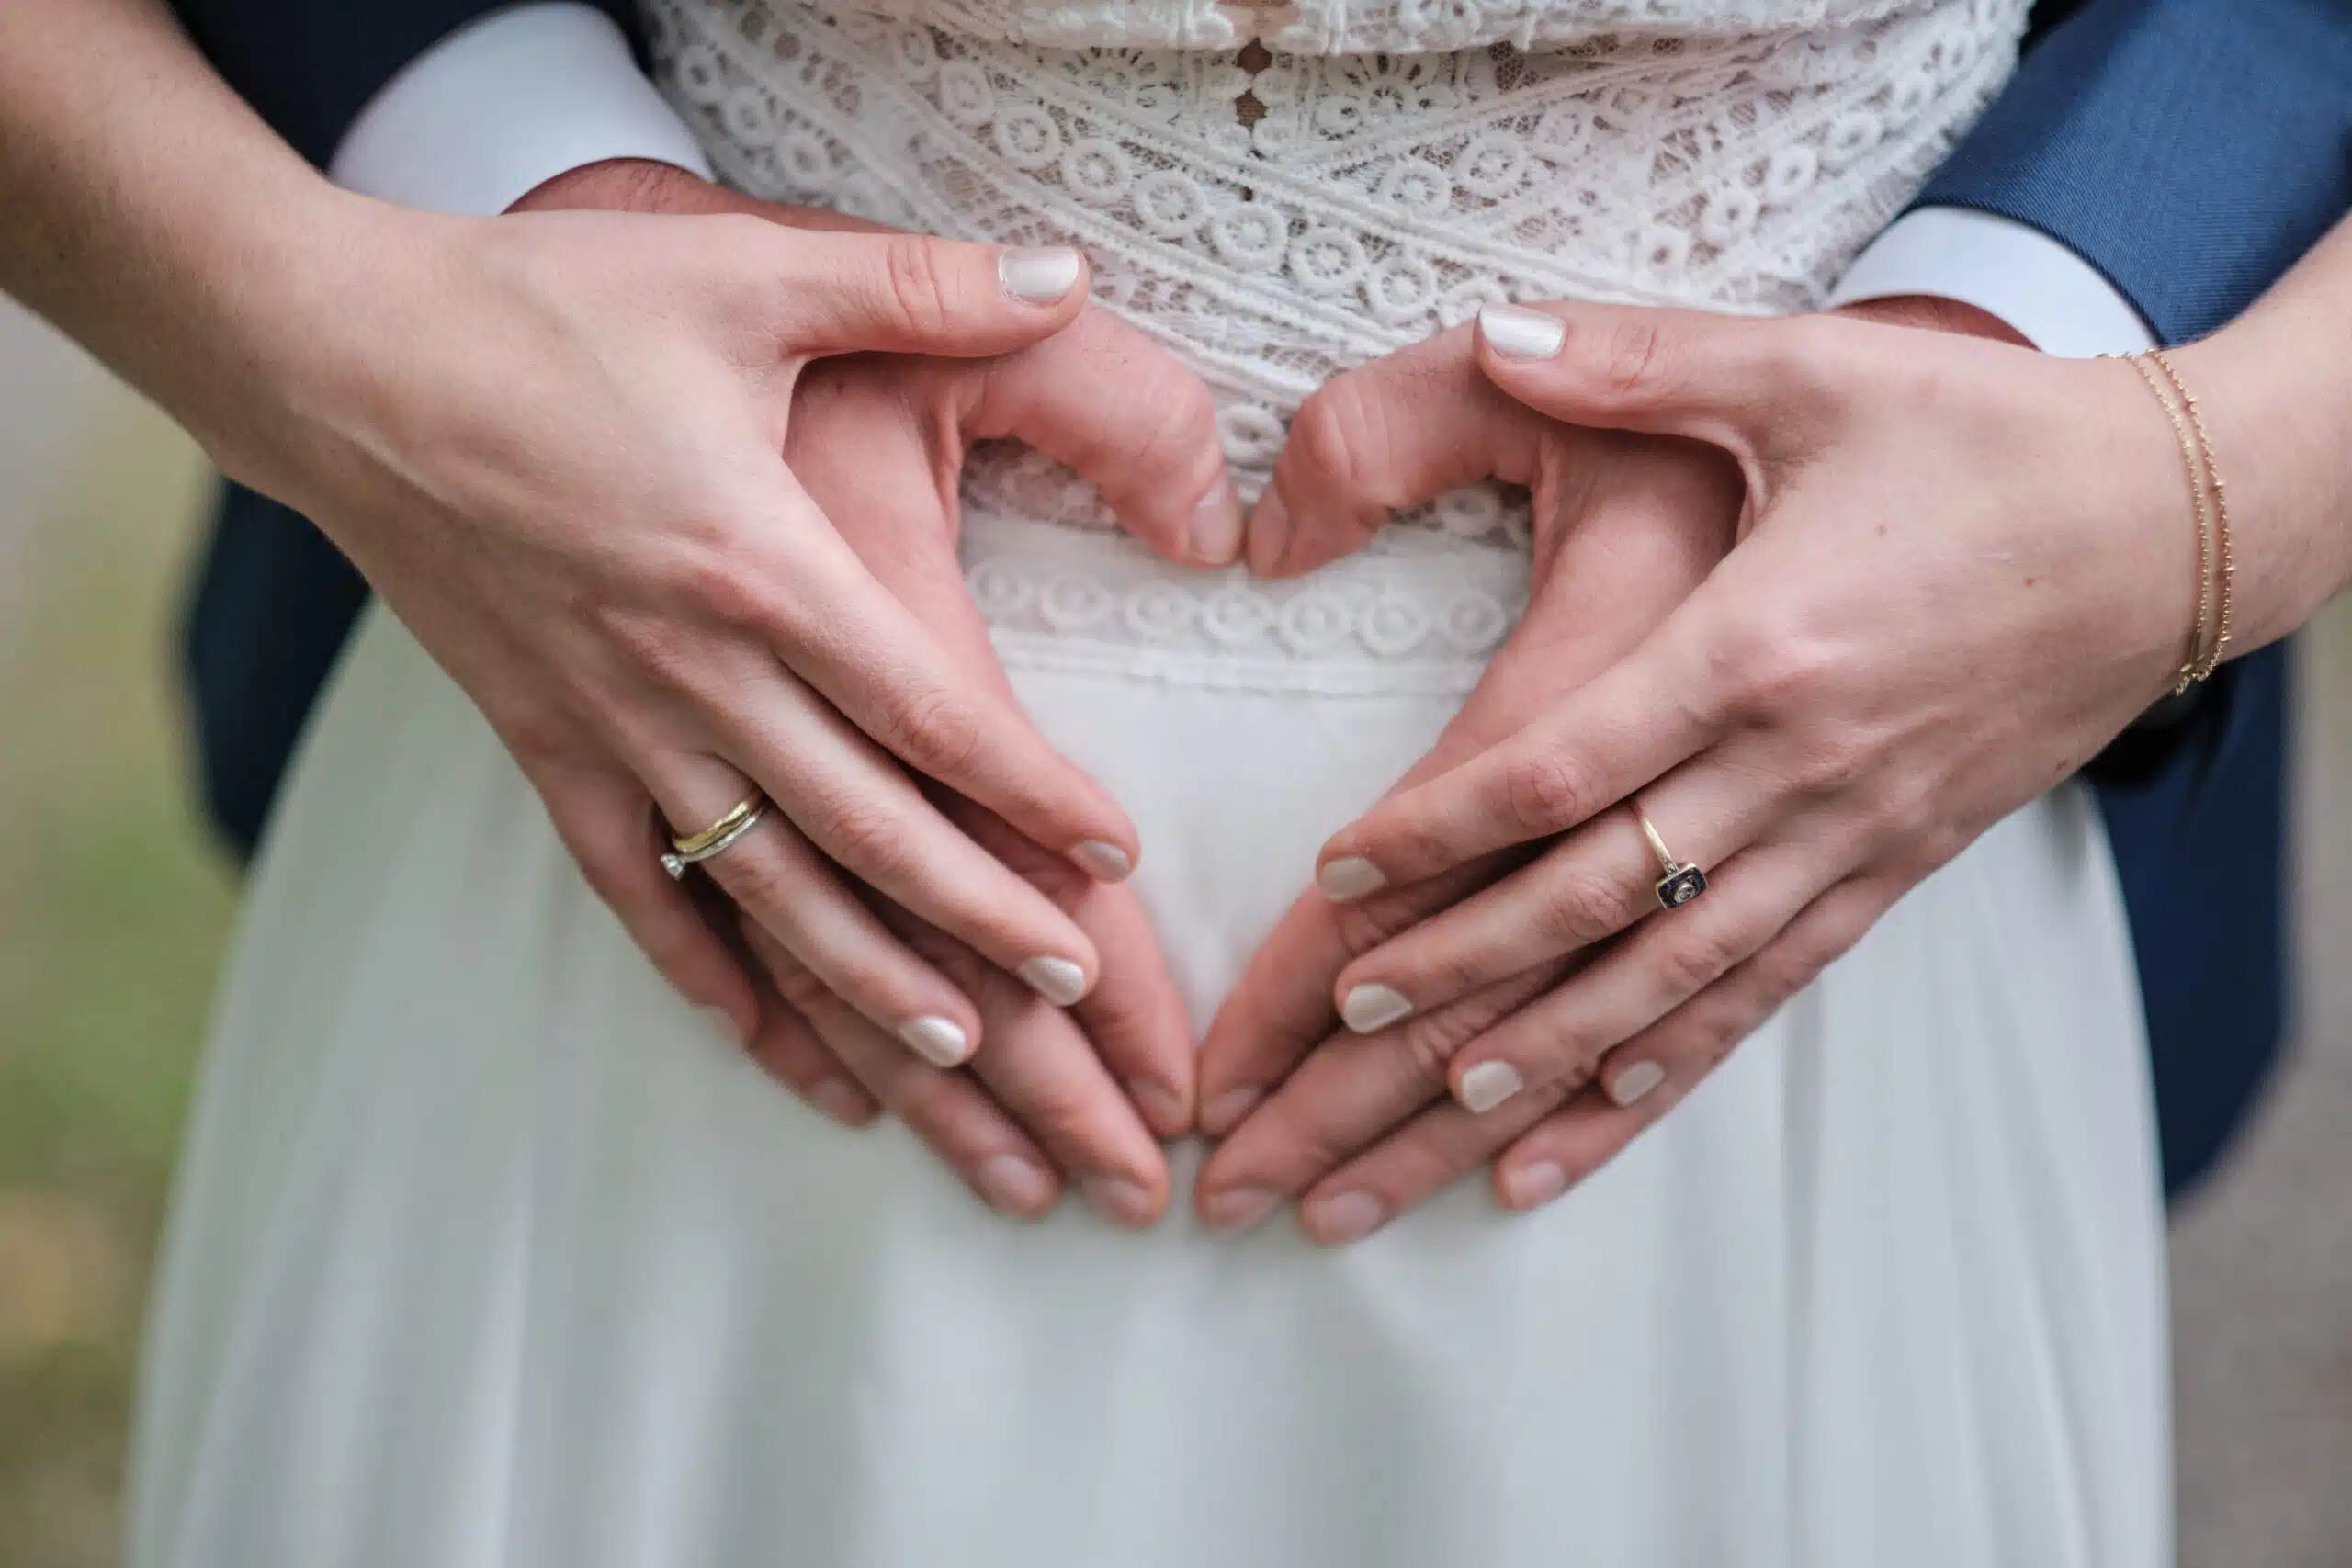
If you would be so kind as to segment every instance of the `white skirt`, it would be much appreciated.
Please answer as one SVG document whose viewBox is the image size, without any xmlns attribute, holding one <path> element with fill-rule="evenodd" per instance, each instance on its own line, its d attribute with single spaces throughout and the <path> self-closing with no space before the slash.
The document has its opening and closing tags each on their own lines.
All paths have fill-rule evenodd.
<svg viewBox="0 0 2352 1568">
<path fill-rule="evenodd" d="M 1356 1247 L 1320 1251 L 1282 1222 L 1239 1238 L 1204 1232 L 1183 1208 L 1144 1235 L 1115 1230 L 1073 1201 L 1035 1225 L 991 1215 L 897 1126 L 847 1133 L 798 1105 L 669 992 L 583 885 L 492 732 L 394 619 L 367 621 L 300 762 L 253 885 L 191 1130 L 151 1334 L 135 1475 L 136 1568 L 2154 1568 L 2170 1558 L 2162 1235 L 2140 1010 L 2118 886 L 2090 798 L 2072 786 L 2015 815 L 1908 897 L 1667 1120 L 1599 1176 L 1540 1213 L 1504 1214 L 1474 1180 Z M 1416 760 L 1459 703 L 1459 690 L 1260 684 L 1034 633 L 1002 637 L 1017 689 L 1044 728 L 1122 799 L 1148 846 L 1137 883 L 1199 1023 L 1308 875 L 1316 847 Z"/>
</svg>

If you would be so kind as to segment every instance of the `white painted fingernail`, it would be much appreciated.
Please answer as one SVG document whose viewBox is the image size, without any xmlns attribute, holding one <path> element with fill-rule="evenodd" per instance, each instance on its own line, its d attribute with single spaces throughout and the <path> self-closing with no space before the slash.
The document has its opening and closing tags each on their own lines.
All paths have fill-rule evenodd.
<svg viewBox="0 0 2352 1568">
<path fill-rule="evenodd" d="M 1110 883 L 1123 882 L 1133 874 L 1133 861 L 1118 845 L 1108 841 L 1090 840 L 1078 843 L 1070 852 L 1072 860 L 1091 876 L 1100 881 Z"/>
<path fill-rule="evenodd" d="M 1255 1088 L 1244 1087 L 1228 1090 L 1218 1096 L 1206 1106 L 1202 1118 L 1204 1131 L 1213 1136 L 1222 1136 L 1241 1122 L 1262 1098 L 1263 1090 Z"/>
<path fill-rule="evenodd" d="M 1035 990 L 1057 1006 L 1069 1007 L 1082 999 L 1088 989 L 1084 970 L 1080 964 L 1064 958 L 1040 955 L 1019 965 L 1018 975 Z"/>
<path fill-rule="evenodd" d="M 1319 1242 L 1331 1246 L 1342 1246 L 1363 1238 L 1384 1224 L 1387 1217 L 1385 1206 L 1369 1193 L 1353 1190 L 1311 1203 L 1306 1217 L 1310 1231 Z"/>
<path fill-rule="evenodd" d="M 1360 1034 L 1374 1032 L 1405 1018 L 1415 1010 L 1412 1003 L 1400 993 L 1385 985 L 1368 983 L 1352 987 L 1342 1001 L 1340 1010 L 1343 1021 L 1351 1031 Z"/>
<path fill-rule="evenodd" d="M 1507 1171 L 1503 1179 L 1506 1201 L 1513 1209 L 1531 1209 L 1550 1201 L 1566 1190 L 1566 1177 L 1564 1169 L 1555 1163 L 1543 1162 Z"/>
<path fill-rule="evenodd" d="M 1001 253 L 999 266 L 1001 283 L 1008 293 L 1023 301 L 1040 305 L 1055 303 L 1066 296 L 1080 277 L 1082 264 L 1078 251 L 1068 247 L 1013 247 Z"/>
<path fill-rule="evenodd" d="M 969 1055 L 970 1046 L 967 1032 L 951 1020 L 938 1016 L 922 1016 L 910 1021 L 901 1026 L 898 1033 L 902 1041 L 933 1066 L 944 1068 L 957 1066 Z"/>
<path fill-rule="evenodd" d="M 1498 355 L 1519 358 L 1550 358 L 1558 353 L 1565 340 L 1565 325 L 1555 317 L 1509 305 L 1487 305 L 1478 314 L 1480 333 Z"/>
<path fill-rule="evenodd" d="M 863 1122 L 868 1108 L 858 1092 L 839 1080 L 826 1080 L 814 1087 L 808 1093 L 809 1100 L 824 1113 L 845 1125 L 855 1126 Z"/>
<path fill-rule="evenodd" d="M 1189 543 L 1196 561 L 1205 566 L 1221 567 L 1230 564 L 1241 551 L 1246 518 L 1230 476 L 1223 473 L 1193 509 L 1189 526 Z"/>
<path fill-rule="evenodd" d="M 1386 886 L 1386 877 L 1368 860 L 1360 856 L 1346 856 L 1326 863 L 1317 872 L 1317 885 L 1326 897 L 1337 902 L 1351 902 Z"/>
<path fill-rule="evenodd" d="M 1155 1203 L 1152 1194 L 1141 1185 L 1125 1179 L 1097 1173 L 1081 1178 L 1080 1187 L 1087 1199 L 1096 1209 L 1115 1220 L 1131 1224 L 1148 1224 L 1154 1216 Z"/>
<path fill-rule="evenodd" d="M 1606 1089 L 1611 1100 L 1621 1108 L 1631 1106 L 1658 1087 L 1666 1077 L 1665 1069 L 1655 1061 L 1641 1061 L 1629 1066 L 1607 1081 Z"/>
<path fill-rule="evenodd" d="M 1461 1103 L 1474 1114 L 1483 1114 L 1496 1108 L 1521 1091 L 1524 1086 L 1520 1073 L 1507 1062 L 1490 1061 L 1471 1067 L 1462 1077 L 1459 1094 Z"/>
<path fill-rule="evenodd" d="M 751 1042 L 742 1028 L 731 1014 L 723 1009 L 716 1007 L 704 1007 L 696 1010 L 714 1031 L 727 1040 L 741 1047 L 748 1047 Z"/>
<path fill-rule="evenodd" d="M 984 1159 L 976 1173 L 976 1181 L 987 1201 L 1000 1210 L 1026 1216 L 1038 1214 L 1050 1205 L 1053 1195 L 1053 1180 L 1045 1171 L 1025 1159 L 1006 1153 Z"/>
<path fill-rule="evenodd" d="M 1219 1193 L 1204 1201 L 1203 1207 L 1204 1219 L 1212 1226 L 1222 1229 L 1244 1229 L 1261 1223 L 1281 1202 L 1281 1194 L 1267 1189 L 1244 1187 Z"/>
</svg>

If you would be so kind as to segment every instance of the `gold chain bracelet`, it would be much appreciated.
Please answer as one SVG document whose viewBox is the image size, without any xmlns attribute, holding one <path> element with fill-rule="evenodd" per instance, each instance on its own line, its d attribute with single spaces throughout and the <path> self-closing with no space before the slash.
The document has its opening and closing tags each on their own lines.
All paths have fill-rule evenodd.
<svg viewBox="0 0 2352 1568">
<path fill-rule="evenodd" d="M 2211 677 L 2231 640 L 2233 602 L 2234 560 L 2225 484 L 2219 471 L 2214 451 L 2198 400 L 2183 380 L 2169 353 L 2159 349 L 2151 355 L 2188 411 L 2212 501 L 2214 537 L 2218 558 L 2214 637 L 2194 679 L 2200 681 Z"/>
<path fill-rule="evenodd" d="M 2198 536 L 2198 591 L 2195 617 L 2173 692 L 2177 696 L 2211 675 L 2231 638 L 2234 567 L 2225 491 L 2200 410 L 2165 351 L 2126 356 L 2165 413 L 2179 444 L 2193 502 Z"/>
</svg>

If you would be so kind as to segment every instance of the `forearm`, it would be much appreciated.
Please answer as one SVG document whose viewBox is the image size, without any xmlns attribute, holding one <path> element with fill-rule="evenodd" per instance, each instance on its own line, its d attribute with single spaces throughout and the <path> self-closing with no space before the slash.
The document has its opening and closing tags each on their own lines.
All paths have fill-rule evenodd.
<svg viewBox="0 0 2352 1568">
<path fill-rule="evenodd" d="M 2352 581 L 2352 218 L 2346 220 L 2242 319 L 2211 338 L 2181 352 L 2179 362 L 2209 424 L 2227 489 L 2236 561 L 2233 652 L 2247 651 L 2291 633 Z"/>
<path fill-rule="evenodd" d="M 14 0 L 0 11 L 0 287 L 49 318 L 219 449 L 237 446 L 223 416 L 255 399 L 295 396 L 283 360 L 318 322 L 332 319 L 365 256 L 368 203 L 335 191 L 288 148 L 212 73 L 155 0 Z"/>
</svg>

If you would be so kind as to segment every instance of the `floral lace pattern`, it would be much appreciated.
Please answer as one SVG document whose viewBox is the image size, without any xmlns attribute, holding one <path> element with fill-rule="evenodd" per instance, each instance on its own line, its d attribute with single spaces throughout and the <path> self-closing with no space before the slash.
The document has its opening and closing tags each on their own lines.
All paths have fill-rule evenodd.
<svg viewBox="0 0 2352 1568">
<path fill-rule="evenodd" d="M 1178 353 L 1211 386 L 1227 453 L 1246 497 L 1264 482 L 1299 401 L 1336 374 L 1464 321 L 1488 301 L 1574 299 L 1778 314 L 1815 308 L 1855 252 L 1891 220 L 1997 89 L 2012 65 L 2027 0 L 1315 0 L 1254 8 L 1204 0 L 647 0 L 660 77 L 731 183 L 763 197 L 833 209 L 908 229 L 1013 244 L 1077 243 L 1092 259 L 1096 297 Z M 1337 573 L 1386 570 L 1371 563 L 1406 547 L 1435 581 L 1415 624 L 1442 625 L 1465 581 L 1447 563 L 1505 557 L 1524 579 L 1525 502 L 1487 486 L 1409 514 Z M 976 454 L 966 481 L 968 538 L 988 539 L 998 517 L 1102 525 L 1092 491 L 1053 465 L 1012 449 Z M 1391 664 L 1478 656 L 1441 637 L 1385 638 L 1359 629 L 1343 639 L 1265 642 L 1266 656 L 1326 661 L 1340 653 Z M 1133 606 L 1086 635 L 1136 647 L 1154 612 Z M 1295 601 L 1280 584 L 1234 587 L 1262 597 L 1271 627 Z M 1026 597 L 998 595 L 990 618 L 1042 612 L 1037 582 Z M 1367 604 L 1412 591 L 1389 582 L 1349 591 Z"/>
</svg>

